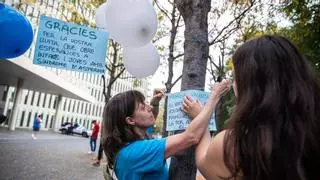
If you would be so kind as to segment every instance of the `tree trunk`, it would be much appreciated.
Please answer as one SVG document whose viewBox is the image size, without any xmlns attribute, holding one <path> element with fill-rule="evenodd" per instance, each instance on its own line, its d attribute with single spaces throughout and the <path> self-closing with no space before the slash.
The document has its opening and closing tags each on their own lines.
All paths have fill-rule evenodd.
<svg viewBox="0 0 320 180">
<path fill-rule="evenodd" d="M 167 61 L 168 59 L 168 76 L 167 80 L 165 84 L 166 88 L 166 93 L 170 93 L 173 87 L 177 81 L 173 82 L 173 75 L 174 77 L 173 68 L 173 64 L 174 62 L 177 58 L 173 56 L 174 52 L 175 41 L 177 33 L 177 32 L 181 18 L 180 14 L 179 17 L 176 17 L 177 8 L 175 3 L 174 3 L 170 14 L 171 20 L 170 18 L 171 25 L 169 47 L 169 55 Z M 166 97 L 164 106 L 163 121 L 162 135 L 163 137 L 167 137 L 168 135 L 168 131 L 166 131 L 167 121 L 167 97 Z"/>
<path fill-rule="evenodd" d="M 185 38 L 184 47 L 184 57 L 183 72 L 182 79 L 181 90 L 193 89 L 204 90 L 207 61 L 209 53 L 208 32 L 208 24 L 207 20 L 208 16 L 208 12 L 210 11 L 211 0 L 175 0 L 178 9 L 182 15 L 184 19 L 185 25 L 185 30 L 184 34 Z M 169 173 L 170 179 L 174 179 L 193 180 L 196 178 L 196 173 L 195 156 L 194 148 L 190 148 L 180 155 L 177 155 L 171 158 L 171 161 Z"/>
</svg>

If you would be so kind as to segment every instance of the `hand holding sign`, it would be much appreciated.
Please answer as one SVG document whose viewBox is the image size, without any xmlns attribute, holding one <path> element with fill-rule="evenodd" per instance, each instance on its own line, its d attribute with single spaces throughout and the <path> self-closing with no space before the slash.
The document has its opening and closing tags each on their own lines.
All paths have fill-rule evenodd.
<svg viewBox="0 0 320 180">
<path fill-rule="evenodd" d="M 194 118 L 199 114 L 203 107 L 200 101 L 199 100 L 195 100 L 191 97 L 189 96 L 185 96 L 184 99 L 182 109 L 186 114 L 193 119 Z"/>
<path fill-rule="evenodd" d="M 19 56 L 26 52 L 29 48 L 33 40 L 33 32 L 32 27 L 28 19 L 15 9 L 4 4 L 0 2 L 0 58 L 14 58 Z"/>
<path fill-rule="evenodd" d="M 206 104 L 208 100 L 209 94 L 209 93 L 203 91 L 195 90 L 185 90 L 187 91 L 176 92 L 178 93 L 173 93 L 168 95 L 167 116 L 167 128 L 166 126 L 167 131 L 171 131 L 180 130 L 186 129 L 190 122 L 190 119 L 187 114 L 183 111 L 181 107 L 183 106 L 183 100 L 185 96 L 192 97 L 193 99 L 197 99 L 202 104 Z M 214 116 L 212 116 L 209 125 L 209 129 L 212 130 L 216 130 L 215 120 Z M 194 101 L 189 101 L 188 106 Z"/>
</svg>

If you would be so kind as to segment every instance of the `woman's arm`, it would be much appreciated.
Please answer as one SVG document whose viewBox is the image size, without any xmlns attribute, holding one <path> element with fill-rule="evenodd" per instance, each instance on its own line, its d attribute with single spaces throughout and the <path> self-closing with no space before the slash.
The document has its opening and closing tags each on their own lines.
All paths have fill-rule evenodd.
<svg viewBox="0 0 320 180">
<path fill-rule="evenodd" d="M 223 154 L 223 147 L 225 131 L 220 132 L 212 141 L 212 139 L 208 128 L 203 135 L 199 143 L 196 148 L 195 156 L 196 160 L 196 164 L 198 168 L 202 175 L 208 179 L 218 179 L 220 180 L 219 176 L 222 177 L 230 177 L 230 174 L 226 167 L 224 163 Z M 190 108 L 183 110 L 192 118 L 196 117 L 200 112 L 202 108 L 200 104 L 192 99 L 190 99 L 190 102 L 186 101 L 184 103 L 188 103 Z"/>
<path fill-rule="evenodd" d="M 193 119 L 187 128 L 184 132 L 176 135 L 170 136 L 167 139 L 165 153 L 165 157 L 167 158 L 173 155 L 178 152 L 188 148 L 199 143 L 203 134 L 208 127 L 208 124 L 210 120 L 216 105 L 222 95 L 230 89 L 230 85 L 229 81 L 224 81 L 220 83 L 217 83 L 208 100 L 207 104 L 203 108 L 201 112 Z M 185 97 L 185 103 L 184 110 L 185 112 L 188 108 L 192 108 L 192 103 L 190 98 Z"/>
</svg>

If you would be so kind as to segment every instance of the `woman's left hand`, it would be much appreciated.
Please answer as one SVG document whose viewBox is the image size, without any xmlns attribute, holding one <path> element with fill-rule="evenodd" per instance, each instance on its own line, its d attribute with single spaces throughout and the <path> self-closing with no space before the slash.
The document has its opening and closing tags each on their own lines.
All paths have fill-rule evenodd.
<svg viewBox="0 0 320 180">
<path fill-rule="evenodd" d="M 153 93 L 153 97 L 151 101 L 152 102 L 157 103 L 161 100 L 164 95 L 165 94 L 163 89 L 157 88 L 155 89 L 154 89 Z"/>
<path fill-rule="evenodd" d="M 189 117 L 194 118 L 199 114 L 203 107 L 199 100 L 194 100 L 192 97 L 186 96 L 184 98 L 182 109 L 185 113 L 187 113 Z"/>
</svg>

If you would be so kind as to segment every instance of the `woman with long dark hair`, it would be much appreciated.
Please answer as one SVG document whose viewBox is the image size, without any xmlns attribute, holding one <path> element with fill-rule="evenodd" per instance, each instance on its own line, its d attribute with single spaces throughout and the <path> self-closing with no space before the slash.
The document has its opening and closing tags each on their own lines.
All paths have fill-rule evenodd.
<svg viewBox="0 0 320 180">
<path fill-rule="evenodd" d="M 119 180 L 133 180 L 138 179 L 163 180 L 168 179 L 168 171 L 165 160 L 171 156 L 198 143 L 203 134 L 208 127 L 209 120 L 212 115 L 214 108 L 222 94 L 228 90 L 231 84 L 227 82 L 217 84 L 206 105 L 198 116 L 190 123 L 185 131 L 179 134 L 160 139 L 149 139 L 146 132 L 147 128 L 154 125 L 155 121 L 151 106 L 145 103 L 145 97 L 138 91 L 133 90 L 117 94 L 111 98 L 105 108 L 104 115 L 104 123 L 103 148 L 107 158 L 107 171 L 110 176 L 114 171 L 116 176 Z M 151 100 L 151 105 L 157 105 L 162 95 L 158 93 L 155 96 L 157 100 Z"/>
<path fill-rule="evenodd" d="M 320 165 L 320 89 L 316 75 L 309 65 L 308 61 L 301 55 L 293 44 L 283 37 L 266 35 L 249 41 L 240 46 L 233 56 L 234 74 L 234 91 L 237 98 L 235 109 L 229 121 L 229 128 L 221 132 L 211 142 L 209 132 L 205 133 L 196 149 L 196 163 L 201 172 L 208 180 L 221 179 L 266 180 L 320 180 L 318 169 Z M 187 109 L 186 112 L 196 114 L 197 109 Z M 194 103 L 191 99 L 190 104 Z"/>
</svg>

